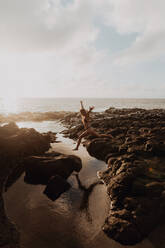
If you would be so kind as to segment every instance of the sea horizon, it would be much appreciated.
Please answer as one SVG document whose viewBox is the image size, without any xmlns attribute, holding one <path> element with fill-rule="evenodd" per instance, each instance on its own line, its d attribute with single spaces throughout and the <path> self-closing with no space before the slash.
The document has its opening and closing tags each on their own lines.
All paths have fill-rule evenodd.
<svg viewBox="0 0 165 248">
<path fill-rule="evenodd" d="M 99 112 L 104 111 L 110 107 L 119 108 L 132 108 L 155 109 L 165 109 L 165 98 L 99 98 L 71 97 L 33 97 L 23 97 L 21 98 L 0 98 L 0 114 L 20 113 L 23 112 L 46 112 L 65 111 L 74 112 L 79 111 L 80 105 L 80 100 L 82 100 L 86 109 L 90 106 L 95 106 L 94 111 Z"/>
</svg>

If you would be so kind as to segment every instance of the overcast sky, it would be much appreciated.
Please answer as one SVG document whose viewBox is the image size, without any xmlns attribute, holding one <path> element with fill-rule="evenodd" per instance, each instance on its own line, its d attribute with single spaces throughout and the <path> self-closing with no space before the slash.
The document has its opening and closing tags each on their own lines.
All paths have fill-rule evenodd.
<svg viewBox="0 0 165 248">
<path fill-rule="evenodd" d="M 30 97 L 132 97 L 153 98 L 165 97 L 165 0 L 0 0 L 0 95 L 7 97 L 15 96 Z"/>
</svg>

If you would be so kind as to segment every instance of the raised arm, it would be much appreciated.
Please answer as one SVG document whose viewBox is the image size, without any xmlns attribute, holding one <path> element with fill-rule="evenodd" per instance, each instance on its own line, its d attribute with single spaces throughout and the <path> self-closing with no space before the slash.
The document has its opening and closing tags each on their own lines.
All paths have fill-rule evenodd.
<svg viewBox="0 0 165 248">
<path fill-rule="evenodd" d="M 90 107 L 89 108 L 88 113 L 92 113 L 91 112 L 94 108 L 94 106 Z"/>
<path fill-rule="evenodd" d="M 84 109 L 83 103 L 84 102 L 80 101 L 81 108 Z"/>
</svg>

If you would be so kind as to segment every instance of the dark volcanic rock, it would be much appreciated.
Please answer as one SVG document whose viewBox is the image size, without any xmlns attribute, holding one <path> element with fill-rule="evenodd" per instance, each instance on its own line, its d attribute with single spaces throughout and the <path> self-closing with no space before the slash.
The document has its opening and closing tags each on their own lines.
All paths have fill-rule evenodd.
<svg viewBox="0 0 165 248">
<path fill-rule="evenodd" d="M 10 122 L 9 124 L 5 125 L 0 128 L 0 136 L 1 138 L 10 136 L 11 135 L 15 134 L 19 132 L 19 128 L 18 127 L 15 123 L 16 122 Z"/>
<path fill-rule="evenodd" d="M 43 135 L 37 132 L 35 129 L 31 128 L 31 129 L 22 128 L 20 129 L 15 134 L 14 132 L 0 139 L 0 155 L 4 156 L 2 155 L 8 156 L 8 158 L 16 159 L 22 157 L 23 157 L 34 154 L 41 154 L 46 151 L 50 148 L 50 137 L 46 135 Z"/>
<path fill-rule="evenodd" d="M 119 218 L 111 216 L 110 217 L 106 219 L 105 224 L 103 228 L 104 232 L 109 236 L 114 238 L 113 239 L 123 244 L 124 245 L 134 245 L 136 239 L 136 242 L 140 242 L 142 239 L 141 235 L 137 229 L 135 225 L 128 221 L 124 218 Z"/>
<path fill-rule="evenodd" d="M 164 208 L 165 204 L 165 198 L 163 198 L 163 194 L 165 187 L 164 181 L 159 174 L 159 178 L 155 171 L 155 174 L 151 173 L 152 169 L 149 166 L 153 166 L 160 161 L 156 160 L 153 165 L 152 163 L 146 160 L 145 161 L 137 157 L 136 160 L 130 160 L 128 153 L 117 158 L 112 158 L 108 160 L 108 166 L 109 168 L 105 171 L 97 173 L 98 175 L 103 181 L 107 186 L 107 191 L 110 197 L 111 202 L 109 215 L 106 220 L 103 229 L 107 234 L 107 235 L 125 245 L 131 245 L 136 243 L 140 241 L 148 235 L 158 223 L 165 218 Z"/>
<path fill-rule="evenodd" d="M 0 246 L 7 245 L 11 247 L 19 247 L 19 234 L 14 224 L 10 221 L 6 215 L 2 195 L 4 190 L 6 191 L 9 186 L 19 177 L 24 170 L 24 167 L 22 163 L 24 157 L 30 155 L 34 155 L 41 154 L 49 149 L 50 145 L 50 140 L 47 135 L 43 135 L 39 133 L 33 129 L 19 129 L 15 123 L 10 123 L 0 128 L 0 156 L 1 162 L 0 167 L 1 171 L 0 178 L 0 193 L 1 191 L 0 200 Z"/>
<path fill-rule="evenodd" d="M 53 201 L 54 201 L 58 198 L 59 198 L 61 194 L 67 191 L 71 186 L 64 178 L 58 175 L 55 176 L 50 178 L 50 179 L 43 193 L 47 195 L 47 197 Z"/>
<path fill-rule="evenodd" d="M 160 109 L 146 110 L 137 108 L 131 109 L 120 109 L 110 108 L 102 113 L 92 113 L 91 125 L 95 130 L 101 134 L 109 134 L 113 135 L 113 139 L 98 138 L 94 139 L 87 138 L 86 145 L 87 150 L 90 155 L 106 162 L 108 167 L 107 170 L 98 172 L 98 176 L 106 185 L 110 200 L 110 210 L 105 222 L 103 229 L 108 236 L 125 245 L 133 245 L 145 238 L 159 223 L 165 219 L 165 213 L 164 209 L 165 205 L 165 132 L 165 109 Z M 68 137 L 72 129 L 72 137 L 77 137 L 82 132 L 78 132 L 75 127 L 80 124 L 78 118 L 72 118 L 72 123 L 69 118 L 63 121 L 68 129 Z"/>
<path fill-rule="evenodd" d="M 66 180 L 69 175 L 74 171 L 79 172 L 82 166 L 81 161 L 78 157 L 74 156 L 65 155 L 57 153 L 44 153 L 49 150 L 51 141 L 54 140 L 54 134 L 51 133 L 45 134 L 38 133 L 35 129 L 18 128 L 16 124 L 12 122 L 0 128 L 0 157 L 1 161 L 0 166 L 1 171 L 0 176 L 0 246 L 19 248 L 19 234 L 17 230 L 15 225 L 10 221 L 5 212 L 4 204 L 3 199 L 3 194 L 19 177 L 24 171 L 26 169 L 27 173 L 26 174 L 29 180 L 32 179 L 38 180 L 39 183 L 48 183 L 45 193 L 50 199 L 54 200 L 67 190 L 70 186 Z M 52 176 L 56 176 L 53 179 Z"/>
<path fill-rule="evenodd" d="M 87 150 L 90 155 L 97 158 L 97 159 L 104 160 L 107 156 L 110 153 L 114 153 L 118 152 L 118 147 L 113 144 L 112 140 L 111 140 L 107 138 L 98 138 L 96 139 L 95 139 L 90 142 L 89 141 L 87 145 L 86 146 Z"/>
<path fill-rule="evenodd" d="M 19 233 L 16 228 L 16 227 L 6 215 L 5 211 L 4 202 L 1 194 L 0 199 L 0 247 L 8 247 L 19 248 Z"/>
<path fill-rule="evenodd" d="M 24 162 L 26 174 L 25 175 L 25 181 L 30 183 L 37 184 L 47 184 L 50 178 L 53 176 L 57 175 L 65 179 L 66 179 L 70 176 L 73 171 L 79 172 L 82 168 L 82 164 L 80 158 L 76 156 L 72 155 L 66 155 L 58 153 L 48 153 L 41 156 L 32 156 L 25 159 Z"/>
</svg>

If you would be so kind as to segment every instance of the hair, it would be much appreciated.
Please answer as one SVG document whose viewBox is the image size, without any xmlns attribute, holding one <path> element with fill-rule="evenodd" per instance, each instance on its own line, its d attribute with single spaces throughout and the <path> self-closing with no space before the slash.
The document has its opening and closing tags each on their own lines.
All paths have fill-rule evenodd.
<svg viewBox="0 0 165 248">
<path fill-rule="evenodd" d="M 86 115 L 86 110 L 84 109 L 80 109 L 80 113 L 83 115 Z"/>
</svg>

